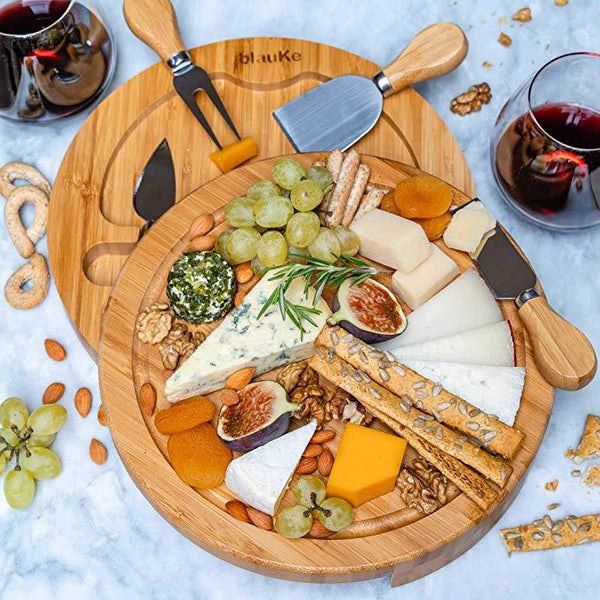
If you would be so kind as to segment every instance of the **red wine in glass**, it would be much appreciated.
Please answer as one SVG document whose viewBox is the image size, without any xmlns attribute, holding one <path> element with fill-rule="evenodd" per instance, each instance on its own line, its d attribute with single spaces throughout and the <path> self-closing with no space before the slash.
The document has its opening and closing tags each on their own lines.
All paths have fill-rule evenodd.
<svg viewBox="0 0 600 600">
<path fill-rule="evenodd" d="M 0 32 L 15 35 L 25 35 L 39 32 L 55 23 L 66 13 L 71 0 L 17 0 L 0 7 Z"/>
</svg>

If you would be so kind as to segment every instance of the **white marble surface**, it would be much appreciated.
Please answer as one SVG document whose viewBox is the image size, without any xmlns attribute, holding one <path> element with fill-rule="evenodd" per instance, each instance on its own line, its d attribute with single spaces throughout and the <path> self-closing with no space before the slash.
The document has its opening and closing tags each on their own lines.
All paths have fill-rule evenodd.
<svg viewBox="0 0 600 600">
<path fill-rule="evenodd" d="M 599 411 L 600 378 L 578 394 L 559 392 L 548 432 L 520 495 L 494 530 L 470 551 L 440 571 L 402 588 L 391 590 L 387 579 L 355 584 L 316 586 L 272 580 L 238 569 L 207 554 L 180 535 L 157 515 L 126 474 L 105 428 L 100 428 L 93 418 L 82 420 L 71 406 L 74 391 L 83 384 L 93 388 L 95 408 L 99 405 L 96 367 L 79 344 L 54 288 L 43 305 L 31 312 L 17 312 L 0 302 L 0 398 L 18 394 L 35 407 L 46 385 L 55 380 L 66 382 L 70 420 L 55 445 L 65 464 L 62 477 L 41 484 L 32 506 L 25 512 L 14 512 L 0 498 L 0 599 L 96 599 L 279 598 L 418 598 L 432 600 L 450 597 L 497 599 L 513 598 L 578 599 L 598 598 L 600 544 L 509 558 L 497 533 L 499 527 L 528 522 L 544 513 L 547 503 L 562 502 L 555 515 L 600 512 L 600 493 L 589 491 L 569 475 L 573 465 L 563 457 L 566 447 L 576 443 L 587 413 Z M 600 323 L 598 319 L 600 240 L 598 229 L 564 235 L 543 231 L 519 218 L 503 204 L 492 178 L 488 160 L 488 139 L 496 114 L 519 82 L 553 55 L 576 50 L 598 50 L 598 0 L 571 0 L 569 7 L 557 8 L 552 0 L 532 0 L 533 21 L 522 26 L 510 22 L 510 15 L 528 2 L 520 0 L 370 0 L 298 0 L 251 2 L 224 0 L 174 0 L 186 42 L 190 47 L 226 38 L 273 35 L 307 38 L 346 48 L 383 65 L 423 25 L 440 20 L 453 20 L 463 26 L 469 35 L 470 53 L 462 68 L 446 78 L 418 87 L 446 120 L 466 154 L 480 194 L 521 245 L 533 263 L 554 306 L 589 335 L 596 348 L 600 342 Z M 18 159 L 37 164 L 50 178 L 55 175 L 63 155 L 85 114 L 48 127 L 30 126 L 0 120 L 0 164 Z M 120 56 L 114 88 L 155 61 L 155 56 L 129 33 L 121 13 L 121 0 L 99 0 L 115 34 Z M 494 97 L 490 106 L 463 119 L 449 113 L 449 99 L 475 82 L 490 81 Z M 0 227 L 0 281 L 4 281 L 22 262 L 14 250 L 4 227 Z M 69 351 L 69 361 L 55 365 L 44 356 L 43 341 L 47 336 L 63 340 Z M 110 458 L 104 467 L 96 467 L 86 455 L 92 435 L 106 443 Z M 501 29 L 514 39 L 511 49 L 500 46 L 496 40 Z M 561 482 L 555 494 L 544 490 L 544 482 L 557 478 Z M 484 60 L 494 64 L 488 71 L 481 67 Z"/>
</svg>

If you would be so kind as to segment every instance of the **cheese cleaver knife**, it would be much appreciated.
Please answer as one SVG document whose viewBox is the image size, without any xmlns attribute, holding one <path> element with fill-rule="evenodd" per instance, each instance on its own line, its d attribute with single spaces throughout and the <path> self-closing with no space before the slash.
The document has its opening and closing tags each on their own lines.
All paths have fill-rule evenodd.
<svg viewBox="0 0 600 600">
<path fill-rule="evenodd" d="M 473 257 L 480 273 L 487 283 L 498 300 L 514 300 L 521 319 L 530 337 L 536 363 L 545 379 L 555 387 L 567 390 L 581 389 L 593 379 L 597 366 L 597 359 L 591 343 L 582 332 L 559 315 L 552 309 L 545 298 L 535 289 L 537 278 L 533 270 L 517 249 L 502 227 L 498 225 Z"/>
<path fill-rule="evenodd" d="M 467 53 L 468 43 L 465 35 L 459 26 L 448 22 L 442 22 L 430 26 L 420 32 L 396 58 L 372 79 L 357 75 L 341 76 L 319 85 L 274 111 L 274 117 L 297 152 L 330 151 L 335 149 L 346 150 L 370 131 L 378 121 L 383 109 L 383 99 L 413 84 L 449 73 L 461 64 Z"/>
</svg>

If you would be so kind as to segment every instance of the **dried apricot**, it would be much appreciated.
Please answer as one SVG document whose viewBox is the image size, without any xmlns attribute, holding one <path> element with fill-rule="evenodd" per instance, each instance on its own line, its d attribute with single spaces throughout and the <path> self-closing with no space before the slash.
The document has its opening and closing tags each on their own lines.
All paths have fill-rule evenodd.
<svg viewBox="0 0 600 600">
<path fill-rule="evenodd" d="M 400 216 L 411 219 L 421 219 L 437 217 L 447 212 L 451 206 L 453 194 L 450 186 L 436 177 L 425 175 L 420 175 L 408 179 L 398 184 L 395 190 L 395 202 Z"/>
<path fill-rule="evenodd" d="M 179 477 L 186 483 L 194 487 L 204 489 L 212 488 L 221 484 L 224 480 L 227 467 L 232 459 L 232 452 L 220 441 L 213 424 L 205 423 L 170 436 L 167 443 L 167 448 L 171 464 Z"/>
<path fill-rule="evenodd" d="M 395 203 L 395 192 L 392 190 L 384 195 L 379 209 L 395 214 L 399 214 L 398 210 Z"/>
<path fill-rule="evenodd" d="M 415 222 L 422 226 L 429 240 L 432 241 L 439 239 L 443 234 L 451 221 L 452 218 L 449 212 L 447 212 L 440 216 L 427 219 L 414 219 Z"/>
<path fill-rule="evenodd" d="M 197 396 L 175 403 L 168 408 L 158 412 L 155 417 L 155 425 L 160 433 L 168 435 L 184 431 L 211 420 L 215 414 L 215 406 L 208 398 L 201 396 Z"/>
</svg>

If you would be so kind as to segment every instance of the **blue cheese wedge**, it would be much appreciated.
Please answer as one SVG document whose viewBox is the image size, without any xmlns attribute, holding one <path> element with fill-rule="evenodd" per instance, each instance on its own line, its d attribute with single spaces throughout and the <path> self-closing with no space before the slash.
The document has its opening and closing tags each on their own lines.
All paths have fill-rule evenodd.
<svg viewBox="0 0 600 600">
<path fill-rule="evenodd" d="M 239 369 L 250 367 L 256 368 L 256 374 L 264 373 L 285 364 L 310 358 L 314 351 L 314 341 L 331 313 L 325 301 L 321 297 L 315 307 L 321 311 L 319 315 L 311 315 L 316 325 L 305 322 L 306 332 L 302 337 L 299 330 L 289 319 L 282 319 L 278 306 L 271 306 L 259 320 L 258 315 L 278 282 L 270 281 L 266 275 L 252 290 L 241 305 L 228 315 L 214 332 L 196 350 L 190 357 L 166 382 L 165 393 L 168 400 L 172 402 L 200 394 L 205 394 L 223 388 L 228 376 Z M 312 306 L 314 291 L 311 287 L 308 298 L 304 296 L 304 280 L 294 280 L 285 297 L 297 304 Z"/>
<path fill-rule="evenodd" d="M 284 435 L 237 458 L 230 463 L 226 472 L 225 482 L 229 489 L 247 504 L 270 515 L 274 515 L 302 456 L 304 451 L 316 429 L 316 421 L 312 421 L 308 424 Z"/>
</svg>

